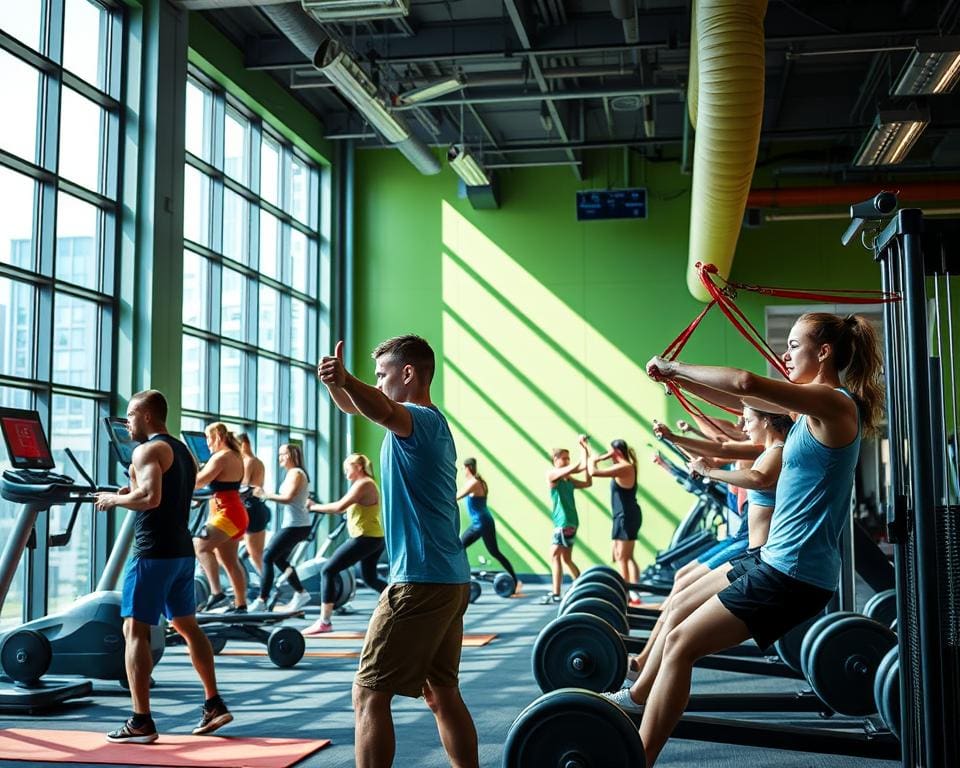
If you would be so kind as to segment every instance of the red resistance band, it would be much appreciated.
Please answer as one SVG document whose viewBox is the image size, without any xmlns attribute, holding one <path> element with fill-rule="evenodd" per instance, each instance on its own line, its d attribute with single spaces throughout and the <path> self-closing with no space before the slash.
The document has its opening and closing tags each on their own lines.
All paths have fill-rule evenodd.
<svg viewBox="0 0 960 768">
<path fill-rule="evenodd" d="M 785 379 L 789 376 L 781 360 L 767 342 L 734 301 L 737 290 L 749 291 L 771 296 L 829 303 L 880 304 L 900 301 L 898 294 L 875 290 L 843 289 L 820 290 L 816 289 L 787 289 L 728 281 L 720 277 L 716 265 L 697 263 L 698 276 L 711 298 L 710 302 L 667 348 L 662 356 L 669 360 L 675 360 L 693 333 L 713 306 L 718 306 L 731 323 Z M 702 418 L 716 428 L 716 424 L 700 409 L 681 393 L 679 385 L 672 381 L 664 381 L 665 385 L 676 396 L 679 403 L 691 414 Z M 736 410 L 719 406 L 731 413 L 740 414 Z M 724 286 L 719 286 L 715 280 L 723 280 Z"/>
</svg>

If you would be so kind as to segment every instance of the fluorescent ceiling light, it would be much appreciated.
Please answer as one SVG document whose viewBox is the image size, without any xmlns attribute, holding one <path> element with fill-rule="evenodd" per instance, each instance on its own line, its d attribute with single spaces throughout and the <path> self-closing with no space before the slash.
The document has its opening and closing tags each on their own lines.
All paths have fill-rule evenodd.
<svg viewBox="0 0 960 768">
<path fill-rule="evenodd" d="M 345 98 L 350 101 L 375 129 L 379 131 L 388 142 L 397 143 L 409 137 L 409 129 L 393 115 L 380 98 L 376 87 L 355 61 L 347 55 L 336 41 L 328 40 L 316 52 L 314 65 L 327 76 Z"/>
<path fill-rule="evenodd" d="M 960 36 L 925 38 L 918 40 L 915 48 L 893 87 L 892 95 L 903 96 L 942 94 L 950 92 L 956 84 L 960 75 Z"/>
<path fill-rule="evenodd" d="M 361 19 L 365 20 L 404 17 L 409 14 L 410 0 L 301 0 L 302 8 L 320 21 L 333 21 L 340 20 L 345 21 Z"/>
<path fill-rule="evenodd" d="M 491 181 L 487 173 L 480 164 L 464 145 L 452 145 L 448 152 L 448 160 L 451 167 L 468 187 L 481 187 L 490 185 Z"/>
<path fill-rule="evenodd" d="M 873 126 L 856 154 L 853 162 L 854 166 L 881 166 L 898 164 L 902 162 L 930 120 L 929 111 L 913 107 L 905 110 L 897 110 L 879 111 Z"/>
<path fill-rule="evenodd" d="M 398 96 L 398 101 L 403 104 L 413 104 L 439 97 L 464 88 L 464 79 L 460 74 L 450 77 L 407 92 Z"/>
</svg>

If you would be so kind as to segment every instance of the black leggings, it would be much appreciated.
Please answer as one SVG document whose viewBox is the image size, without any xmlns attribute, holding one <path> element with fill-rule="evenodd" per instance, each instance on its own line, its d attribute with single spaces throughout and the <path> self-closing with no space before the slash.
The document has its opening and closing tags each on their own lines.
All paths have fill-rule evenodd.
<svg viewBox="0 0 960 768">
<path fill-rule="evenodd" d="M 287 527 L 280 530 L 270 541 L 263 554 L 263 571 L 261 575 L 260 598 L 266 600 L 272 588 L 274 580 L 274 565 L 282 572 L 289 569 L 288 582 L 297 592 L 303 591 L 303 587 L 294 568 L 289 563 L 290 554 L 296 545 L 308 538 L 311 530 L 310 525 L 300 527 Z"/>
<path fill-rule="evenodd" d="M 333 554 L 321 567 L 321 603 L 335 603 L 337 577 L 340 572 L 360 561 L 362 577 L 366 585 L 380 593 L 388 586 L 386 581 L 380 578 L 376 568 L 385 544 L 385 539 L 381 537 L 360 536 L 349 539 L 341 544 Z"/>
<path fill-rule="evenodd" d="M 506 572 L 517 582 L 517 576 L 511 564 L 499 549 L 494 519 L 490 516 L 480 518 L 480 522 L 474 522 L 461 536 L 461 544 L 466 549 L 482 537 L 484 544 L 490 555 L 500 562 Z"/>
</svg>

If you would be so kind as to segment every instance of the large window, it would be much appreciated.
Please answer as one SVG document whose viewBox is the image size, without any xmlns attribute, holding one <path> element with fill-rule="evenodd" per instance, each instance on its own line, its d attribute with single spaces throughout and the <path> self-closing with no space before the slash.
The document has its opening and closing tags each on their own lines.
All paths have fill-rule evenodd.
<svg viewBox="0 0 960 768">
<path fill-rule="evenodd" d="M 217 418 L 248 434 L 267 471 L 266 484 L 273 489 L 278 481 L 277 447 L 290 439 L 302 442 L 310 475 L 316 466 L 317 430 L 315 367 L 321 274 L 318 270 L 319 170 L 262 121 L 249 115 L 220 89 L 192 72 L 187 84 L 184 258 L 183 428 L 198 429 Z"/>
<path fill-rule="evenodd" d="M 0 92 L 8 116 L 0 122 L 0 360 L 0 405 L 37 409 L 45 417 L 52 449 L 62 472 L 77 476 L 63 450 L 69 448 L 92 473 L 103 465 L 103 442 L 97 434 L 97 419 L 109 411 L 115 303 L 114 293 L 119 207 L 118 147 L 122 121 L 120 68 L 123 15 L 115 6 L 84 0 L 47 3 L 34 0 L 0 3 Z M 31 615 L 59 609 L 91 589 L 93 510 L 88 504 L 81 509 L 69 546 L 48 551 L 42 541 L 34 562 L 48 571 L 47 605 L 30 605 Z M 18 621 L 25 615 L 24 562 L 4 604 L 0 625 Z M 0 500 L 0 541 L 7 540 L 17 507 Z M 48 522 L 51 533 L 64 530 L 71 509 L 53 508 Z"/>
</svg>

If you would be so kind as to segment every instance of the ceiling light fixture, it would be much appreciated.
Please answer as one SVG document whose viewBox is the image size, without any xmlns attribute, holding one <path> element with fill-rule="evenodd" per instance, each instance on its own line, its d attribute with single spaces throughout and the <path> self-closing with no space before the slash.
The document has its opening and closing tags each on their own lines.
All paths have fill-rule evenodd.
<svg viewBox="0 0 960 768">
<path fill-rule="evenodd" d="M 462 75 L 458 74 L 447 78 L 443 79 L 409 91 L 400 95 L 397 99 L 398 103 L 405 104 L 414 104 L 429 100 L 460 90 L 464 87 L 465 81 Z"/>
<path fill-rule="evenodd" d="M 948 37 L 923 38 L 918 40 L 912 54 L 905 65 L 891 91 L 892 95 L 905 96 L 943 94 L 952 91 L 960 76 L 960 36 L 946 36 Z"/>
<path fill-rule="evenodd" d="M 903 161 L 923 131 L 930 121 L 929 110 L 913 106 L 904 110 L 883 110 L 879 111 L 873 125 L 854 158 L 853 166 L 882 166 L 899 164 Z"/>
<path fill-rule="evenodd" d="M 304 10 L 310 13 L 318 20 L 324 22 L 341 20 L 346 21 L 361 19 L 365 20 L 404 17 L 409 14 L 410 0 L 301 0 L 301 4 Z"/>
<path fill-rule="evenodd" d="M 362 69 L 342 48 L 339 43 L 333 40 L 327 40 L 316 52 L 314 65 L 327 76 L 345 98 L 350 101 L 375 129 L 379 131 L 388 142 L 397 143 L 409 137 L 410 133 L 406 126 L 393 116 L 379 96 L 377 88 Z"/>
<path fill-rule="evenodd" d="M 450 147 L 447 155 L 450 166 L 464 182 L 468 187 L 481 187 L 491 185 L 491 180 L 485 169 L 467 149 L 464 144 L 455 144 Z"/>
</svg>

